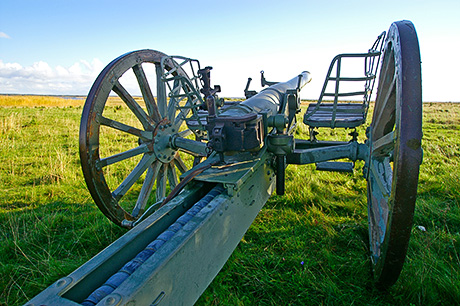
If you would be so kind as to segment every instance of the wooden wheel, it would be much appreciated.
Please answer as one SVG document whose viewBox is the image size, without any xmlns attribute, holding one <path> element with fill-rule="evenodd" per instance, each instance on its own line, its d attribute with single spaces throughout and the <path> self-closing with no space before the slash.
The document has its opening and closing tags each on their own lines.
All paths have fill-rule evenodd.
<svg viewBox="0 0 460 306">
<path fill-rule="evenodd" d="M 369 132 L 370 154 L 368 165 L 368 213 L 370 244 L 370 250 L 375 280 L 378 287 L 385 288 L 392 285 L 398 278 L 404 262 L 411 232 L 417 189 L 419 169 L 422 159 L 421 141 L 422 127 L 421 72 L 419 46 L 415 29 L 411 21 L 400 21 L 392 24 L 386 41 L 379 79 L 378 91 L 372 121 Z"/>
<path fill-rule="evenodd" d="M 111 62 L 100 74 L 91 88 L 83 110 L 80 131 L 80 155 L 83 172 L 87 186 L 98 207 L 110 220 L 119 225 L 125 220 L 135 220 L 151 205 L 165 197 L 168 191 L 178 184 L 178 174 L 185 172 L 192 161 L 187 161 L 171 143 L 174 136 L 185 136 L 189 131 L 183 131 L 184 120 L 190 113 L 191 108 L 183 107 L 169 93 L 173 90 L 176 94 L 181 90 L 190 90 L 190 80 L 182 67 L 178 67 L 174 60 L 160 52 L 151 50 L 140 50 L 123 55 Z M 128 86 L 141 94 L 143 98 L 137 98 L 128 92 Z M 182 76 L 188 85 L 183 87 L 179 78 L 170 78 L 168 83 L 167 76 Z M 149 82 L 149 75 L 153 75 L 153 82 Z M 152 89 L 156 89 L 156 99 L 154 95 Z"/>
</svg>

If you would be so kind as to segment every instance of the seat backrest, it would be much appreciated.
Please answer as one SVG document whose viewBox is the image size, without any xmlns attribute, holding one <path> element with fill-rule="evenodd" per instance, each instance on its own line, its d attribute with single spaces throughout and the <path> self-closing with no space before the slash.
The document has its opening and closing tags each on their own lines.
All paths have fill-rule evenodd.
<svg viewBox="0 0 460 306">
<path fill-rule="evenodd" d="M 332 117 L 331 127 L 335 128 L 335 120 L 339 98 L 348 97 L 362 97 L 362 109 L 364 117 L 366 117 L 372 92 L 375 82 L 376 76 L 383 47 L 384 38 L 386 33 L 384 32 L 378 36 L 378 37 L 367 53 L 346 53 L 335 56 L 330 64 L 322 90 L 316 106 L 308 111 L 305 115 L 304 122 L 307 122 L 309 118 L 321 109 L 321 103 L 325 97 L 329 97 L 333 98 L 333 105 L 332 109 L 329 104 L 327 108 L 332 110 Z M 342 66 L 344 62 L 352 60 L 350 59 L 363 59 L 364 67 L 363 75 L 350 77 L 342 76 Z M 345 82 L 351 82 L 364 84 L 363 90 L 342 92 L 340 84 Z M 326 92 L 330 81 L 335 83 L 333 92 Z"/>
</svg>

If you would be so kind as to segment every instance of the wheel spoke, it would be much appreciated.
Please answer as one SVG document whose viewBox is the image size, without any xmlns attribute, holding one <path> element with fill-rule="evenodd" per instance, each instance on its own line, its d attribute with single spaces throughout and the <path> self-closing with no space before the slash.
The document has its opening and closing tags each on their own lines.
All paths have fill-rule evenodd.
<svg viewBox="0 0 460 306">
<path fill-rule="evenodd" d="M 393 177 L 391 167 L 389 163 L 387 158 L 386 161 L 380 162 L 375 160 L 371 161 L 370 166 L 370 170 L 372 173 L 371 179 L 374 180 L 374 187 L 377 187 L 377 190 L 373 189 L 372 192 L 373 195 L 379 195 L 388 202 L 391 193 L 392 177 Z"/>
<path fill-rule="evenodd" d="M 138 137 L 145 141 L 152 141 L 153 139 L 153 133 L 149 131 L 143 131 L 134 127 L 130 126 L 114 120 L 101 116 L 100 123 L 105 126 L 113 128 L 120 131 L 125 132 Z"/>
<path fill-rule="evenodd" d="M 384 201 L 379 201 L 377 198 L 373 197 L 368 211 L 369 219 L 372 229 L 371 236 L 372 234 L 371 244 L 371 248 L 372 260 L 375 262 L 381 254 L 381 245 L 383 242 L 385 236 L 387 220 L 388 219 L 389 209 L 388 202 Z"/>
<path fill-rule="evenodd" d="M 389 44 L 385 47 L 389 48 L 389 50 L 385 50 L 384 53 L 383 65 L 381 69 L 380 76 L 382 76 L 385 78 L 391 77 L 395 72 L 394 49 L 393 49 L 391 44 Z M 384 82 L 388 80 L 383 79 L 379 82 Z M 384 90 L 383 88 L 380 90 Z"/>
<path fill-rule="evenodd" d="M 396 80 L 396 75 L 394 75 L 388 87 L 387 86 L 388 91 L 386 91 L 384 96 L 378 96 L 378 102 L 376 100 L 376 107 L 379 102 L 380 107 L 374 112 L 375 116 L 374 122 L 372 123 L 373 127 L 373 137 L 380 137 L 385 134 L 385 130 L 389 129 L 390 125 L 394 124 L 395 117 L 396 103 L 395 99 L 396 91 L 396 86 L 395 88 Z"/>
<path fill-rule="evenodd" d="M 387 156 L 390 152 L 394 151 L 395 142 L 397 141 L 395 131 L 390 131 L 392 132 L 388 133 L 380 138 L 373 141 L 372 146 L 372 157 L 375 158 Z"/>
<path fill-rule="evenodd" d="M 166 90 L 166 86 L 162 79 L 163 74 L 163 70 L 160 64 L 155 64 L 156 77 L 157 83 L 157 104 L 159 111 L 160 115 L 162 118 L 166 117 L 167 113 L 167 101 Z"/>
<path fill-rule="evenodd" d="M 139 120 L 143 126 L 145 130 L 153 130 L 153 127 L 152 127 L 155 123 L 148 116 L 145 112 L 129 93 L 126 90 L 118 81 L 114 84 L 113 90 L 125 103 L 135 115 Z"/>
<path fill-rule="evenodd" d="M 155 182 L 155 179 L 161 166 L 161 162 L 156 161 L 148 168 L 145 179 L 135 206 L 131 215 L 135 218 L 144 212 L 147 203 Z"/>
<path fill-rule="evenodd" d="M 379 84 L 378 93 L 387 93 L 390 91 L 388 87 L 392 83 L 396 73 L 394 65 L 394 53 L 393 48 L 384 53 L 384 58 L 383 63 L 379 77 Z M 383 107 L 379 102 L 380 94 L 376 99 L 375 107 L 376 107 L 374 114 L 380 112 Z M 391 47 L 390 43 L 387 47 Z"/>
<path fill-rule="evenodd" d="M 174 123 L 176 126 L 180 126 L 189 113 L 191 109 L 191 106 L 189 106 L 192 103 L 189 99 L 186 103 L 186 107 L 180 109 L 177 115 L 174 120 Z M 189 105 L 187 105 L 188 103 Z"/>
<path fill-rule="evenodd" d="M 171 96 L 170 97 L 170 98 L 167 111 L 168 120 L 169 120 L 172 122 L 175 116 L 177 108 L 176 107 L 177 101 L 175 97 Z M 178 80 L 174 80 L 174 82 L 173 87 L 175 91 L 180 91 L 180 81 Z"/>
<path fill-rule="evenodd" d="M 176 154 L 176 155 L 173 161 L 174 161 L 175 166 L 177 167 L 181 174 L 186 172 L 187 171 L 188 171 L 187 167 L 181 158 L 179 154 Z"/>
<path fill-rule="evenodd" d="M 97 164 L 98 167 L 103 167 L 131 158 L 140 154 L 148 152 L 149 150 L 148 146 L 145 144 L 141 144 L 141 145 L 137 147 L 124 152 L 120 153 L 101 159 L 100 160 Z"/>
<path fill-rule="evenodd" d="M 171 190 L 175 188 L 177 186 L 178 182 L 176 171 L 174 165 L 173 167 L 173 163 L 168 163 L 170 164 L 167 164 L 168 169 L 167 174 L 169 183 Z"/>
<path fill-rule="evenodd" d="M 157 178 L 156 198 L 156 201 L 158 201 L 165 197 L 166 193 L 166 184 L 167 172 L 167 168 L 165 164 L 162 164 L 159 170 Z"/>
<path fill-rule="evenodd" d="M 126 220 L 137 220 L 152 204 L 150 200 L 154 198 L 153 190 L 155 190 L 157 200 L 164 199 L 169 189 L 178 185 L 180 172 L 184 172 L 188 169 L 177 151 L 178 147 L 170 148 L 165 142 L 174 138 L 176 134 L 183 137 L 190 135 L 192 131 L 182 131 L 183 115 L 190 112 L 189 104 L 196 102 L 193 95 L 187 95 L 182 92 L 190 82 L 186 73 L 166 54 L 152 50 L 140 50 L 125 54 L 110 63 L 100 74 L 92 87 L 85 103 L 80 128 L 80 154 L 83 173 L 90 192 L 97 205 L 110 220 L 121 226 L 127 226 Z M 112 93 L 116 94 L 130 110 L 130 118 L 133 122 L 108 114 L 107 103 Z M 115 151 L 110 149 L 111 145 L 101 140 L 110 133 L 139 143 Z M 142 95 L 139 99 L 129 92 L 120 79 L 132 70 Z M 126 174 L 118 181 L 112 170 L 134 164 L 126 169 Z M 154 130 L 161 121 L 164 128 L 158 137 L 162 142 L 155 143 Z M 147 74 L 147 66 L 155 65 L 154 79 Z M 201 155 L 206 154 L 203 146 L 191 144 L 193 149 L 197 147 Z M 162 161 L 157 158 L 157 154 L 166 159 Z M 115 178 L 119 185 L 112 186 Z M 109 145 L 108 151 L 102 147 Z M 167 75 L 169 79 L 162 79 Z M 107 152 L 101 156 L 100 152 Z M 166 158 L 165 153 L 171 158 Z"/>
<path fill-rule="evenodd" d="M 141 92 L 149 114 L 155 122 L 161 121 L 161 117 L 149 84 L 144 71 L 141 64 L 133 66 L 133 70 L 139 84 Z"/>
<path fill-rule="evenodd" d="M 126 193 L 153 162 L 155 159 L 155 154 L 145 154 L 133 170 L 117 188 L 112 194 L 114 198 L 118 200 L 126 194 Z"/>
</svg>

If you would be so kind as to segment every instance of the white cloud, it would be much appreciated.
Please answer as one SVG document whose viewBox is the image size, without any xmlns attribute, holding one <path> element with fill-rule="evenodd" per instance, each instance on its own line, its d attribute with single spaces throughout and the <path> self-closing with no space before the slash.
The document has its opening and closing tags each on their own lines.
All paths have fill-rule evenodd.
<svg viewBox="0 0 460 306">
<path fill-rule="evenodd" d="M 36 62 L 29 66 L 23 66 L 18 63 L 5 63 L 0 59 L 0 93 L 11 93 L 30 94 L 83 95 L 87 94 L 92 84 L 103 67 L 103 63 L 99 59 L 94 59 L 90 62 L 81 60 L 68 67 L 58 66 L 52 67 L 47 63 L 43 61 Z"/>
<path fill-rule="evenodd" d="M 7 34 L 3 32 L 0 32 L 0 38 L 4 38 L 9 39 L 12 38 Z"/>
</svg>

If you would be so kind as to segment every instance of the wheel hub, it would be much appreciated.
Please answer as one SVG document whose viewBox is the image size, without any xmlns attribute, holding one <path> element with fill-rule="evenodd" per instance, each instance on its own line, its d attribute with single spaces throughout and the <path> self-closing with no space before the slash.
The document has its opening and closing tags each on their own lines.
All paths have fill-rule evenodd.
<svg viewBox="0 0 460 306">
<path fill-rule="evenodd" d="M 157 126 L 155 130 L 153 142 L 153 150 L 155 154 L 157 159 L 163 163 L 168 163 L 172 161 L 175 155 L 177 150 L 172 148 L 171 143 L 172 135 L 177 132 L 176 128 L 170 122 L 166 120 L 167 121 L 161 121 Z"/>
</svg>

